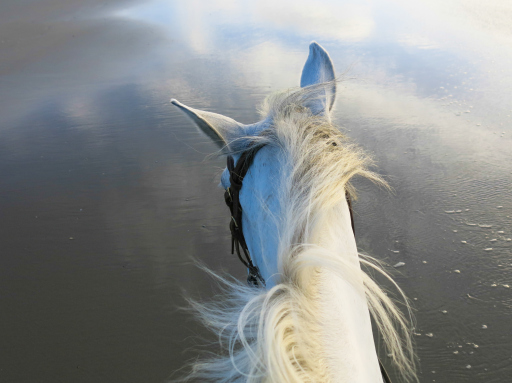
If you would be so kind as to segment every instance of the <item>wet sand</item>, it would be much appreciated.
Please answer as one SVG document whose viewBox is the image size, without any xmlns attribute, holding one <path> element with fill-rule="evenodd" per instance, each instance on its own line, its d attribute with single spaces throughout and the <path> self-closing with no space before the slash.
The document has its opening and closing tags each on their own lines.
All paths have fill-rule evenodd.
<svg viewBox="0 0 512 383">
<path fill-rule="evenodd" d="M 328 48 L 339 74 L 348 68 L 336 106 L 335 120 L 345 132 L 374 155 L 380 173 L 386 176 L 394 190 L 391 194 L 358 180 L 359 198 L 355 208 L 358 246 L 392 265 L 403 262 L 395 276 L 417 309 L 416 341 L 421 364 L 420 382 L 506 382 L 512 371 L 511 321 L 512 247 L 511 147 L 510 60 L 512 37 L 507 27 L 512 18 L 510 6 L 427 2 L 416 5 L 378 1 L 362 5 L 349 2 L 328 2 L 315 13 L 300 1 L 282 6 L 273 2 L 201 4 L 157 1 L 75 2 L 47 0 L 43 3 L 12 1 L 0 5 L 0 337 L 0 380 L 7 382 L 162 382 L 196 355 L 196 335 L 209 336 L 186 312 L 177 309 L 186 305 L 182 292 L 205 298 L 213 296 L 213 283 L 193 265 L 192 257 L 243 278 L 244 272 L 229 251 L 228 215 L 218 183 L 224 160 L 208 157 L 217 148 L 168 102 L 172 96 L 193 107 L 222 113 L 246 124 L 257 120 L 256 106 L 269 92 L 297 85 L 311 39 Z"/>
</svg>

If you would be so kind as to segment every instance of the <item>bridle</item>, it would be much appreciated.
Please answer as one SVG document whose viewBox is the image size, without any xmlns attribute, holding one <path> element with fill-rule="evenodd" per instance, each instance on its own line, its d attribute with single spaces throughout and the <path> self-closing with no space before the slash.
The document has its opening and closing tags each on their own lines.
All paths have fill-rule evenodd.
<svg viewBox="0 0 512 383">
<path fill-rule="evenodd" d="M 243 232 L 242 225 L 242 208 L 240 202 L 240 191 L 243 185 L 243 180 L 257 152 L 263 146 L 257 146 L 242 153 L 235 168 L 233 156 L 229 155 L 227 158 L 227 167 L 230 177 L 230 185 L 225 192 L 225 201 L 231 212 L 230 229 L 232 237 L 231 242 L 232 247 L 230 252 L 233 254 L 235 250 L 239 259 L 248 269 L 248 274 L 247 281 L 249 285 L 254 287 L 265 286 L 265 281 L 261 275 L 259 269 L 253 262 L 248 249 Z"/>
<path fill-rule="evenodd" d="M 231 212 L 231 219 L 229 225 L 232 237 L 231 242 L 232 246 L 231 253 L 234 254 L 235 250 L 239 259 L 248 269 L 247 283 L 252 287 L 265 287 L 265 282 L 258 268 L 253 262 L 243 234 L 242 223 L 242 208 L 240 202 L 240 192 L 243 185 L 243 180 L 249 169 L 257 153 L 263 146 L 259 145 L 243 152 L 235 165 L 233 156 L 227 155 L 227 167 L 230 179 L 230 185 L 225 192 L 225 201 Z M 352 229 L 355 237 L 355 231 L 352 204 L 348 190 L 345 195 L 349 208 Z M 391 383 L 389 376 L 380 360 L 378 358 L 381 373 L 385 383 Z"/>
</svg>

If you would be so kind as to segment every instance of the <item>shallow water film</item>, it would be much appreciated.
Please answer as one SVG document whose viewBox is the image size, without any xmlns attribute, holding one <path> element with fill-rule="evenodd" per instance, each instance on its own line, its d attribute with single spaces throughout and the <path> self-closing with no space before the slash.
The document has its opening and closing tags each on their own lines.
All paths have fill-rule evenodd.
<svg viewBox="0 0 512 383">
<path fill-rule="evenodd" d="M 512 127 L 512 3 L 507 0 L 484 2 L 478 0 L 274 1 L 129 1 L 3 0 L 0 7 L 0 382 L 164 382 L 196 354 L 197 336 L 211 338 L 186 310 L 183 295 L 211 298 L 213 282 L 193 264 L 192 257 L 243 279 L 243 267 L 230 253 L 229 217 L 218 182 L 225 160 L 208 156 L 218 148 L 169 102 L 171 96 L 192 107 L 221 113 L 244 123 L 257 122 L 256 106 L 272 91 L 297 86 L 312 39 L 327 48 L 339 75 L 343 74 L 333 119 L 344 131 L 374 156 L 379 170 L 394 188 L 391 194 L 364 181 L 355 182 L 360 194 L 354 207 L 358 247 L 390 264 L 396 279 L 412 301 L 417 321 L 415 330 L 420 382 L 508 382 L 512 373 Z M 385 353 L 380 353 L 392 376 L 396 376 Z"/>
</svg>

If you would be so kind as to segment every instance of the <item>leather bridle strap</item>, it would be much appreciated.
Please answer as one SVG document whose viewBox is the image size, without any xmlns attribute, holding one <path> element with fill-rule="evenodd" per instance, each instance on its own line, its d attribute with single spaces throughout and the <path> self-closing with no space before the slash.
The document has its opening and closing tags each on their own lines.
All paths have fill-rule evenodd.
<svg viewBox="0 0 512 383">
<path fill-rule="evenodd" d="M 265 282 L 260 273 L 258 268 L 253 262 L 248 249 L 243 232 L 242 221 L 242 208 L 240 202 L 240 191 L 243 185 L 243 180 L 252 163 L 254 157 L 261 146 L 257 146 L 242 153 L 235 167 L 233 158 L 231 155 L 227 157 L 227 166 L 230 176 L 230 185 L 225 192 L 225 201 L 231 212 L 230 230 L 232 235 L 232 254 L 236 251 L 238 257 L 243 264 L 247 267 L 249 271 L 247 280 L 249 285 L 254 287 L 265 286 Z"/>
<path fill-rule="evenodd" d="M 390 378 L 382 363 L 380 359 L 378 359 L 380 368 L 381 374 L 385 383 L 392 383 Z"/>
</svg>

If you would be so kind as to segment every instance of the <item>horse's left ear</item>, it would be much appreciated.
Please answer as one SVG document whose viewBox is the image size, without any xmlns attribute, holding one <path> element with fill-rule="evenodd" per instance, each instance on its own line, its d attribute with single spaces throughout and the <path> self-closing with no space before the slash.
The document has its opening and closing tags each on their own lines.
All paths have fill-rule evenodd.
<svg viewBox="0 0 512 383">
<path fill-rule="evenodd" d="M 324 83 L 329 83 L 324 87 L 319 87 L 318 96 L 307 102 L 307 106 L 311 109 L 314 114 L 324 114 L 328 115 L 332 109 L 334 104 L 336 93 L 336 87 L 334 67 L 327 51 L 316 42 L 312 42 L 309 47 L 309 55 L 302 72 L 300 84 L 302 88 Z"/>
<path fill-rule="evenodd" d="M 199 110 L 191 108 L 181 103 L 175 99 L 171 99 L 171 103 L 179 108 L 192 119 L 200 130 L 204 133 L 222 149 L 226 149 L 232 141 L 244 135 L 245 132 L 244 125 L 228 117 L 218 114 Z"/>
</svg>

